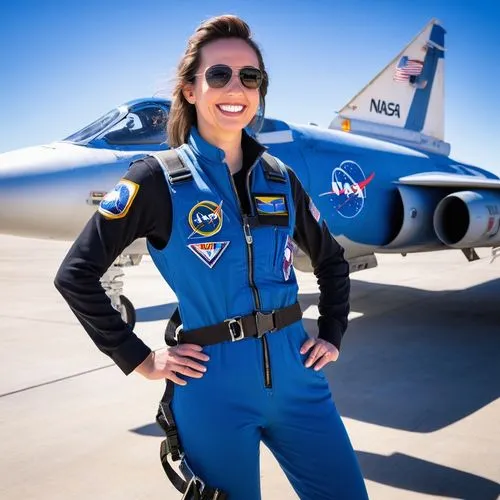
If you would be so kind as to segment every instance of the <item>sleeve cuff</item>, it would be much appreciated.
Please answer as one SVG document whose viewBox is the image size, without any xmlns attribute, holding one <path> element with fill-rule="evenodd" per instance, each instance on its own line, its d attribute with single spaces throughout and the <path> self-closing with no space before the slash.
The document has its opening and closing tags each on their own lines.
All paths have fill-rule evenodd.
<svg viewBox="0 0 500 500">
<path fill-rule="evenodd" d="M 134 371 L 149 355 L 152 351 L 146 344 L 133 333 L 120 347 L 113 352 L 111 357 L 120 369 L 127 375 Z"/>
<path fill-rule="evenodd" d="M 338 321 L 332 318 L 328 318 L 330 319 L 320 317 L 318 320 L 318 325 L 319 331 L 318 338 L 325 340 L 333 345 L 340 351 L 341 342 L 344 333 L 344 329 Z"/>
</svg>

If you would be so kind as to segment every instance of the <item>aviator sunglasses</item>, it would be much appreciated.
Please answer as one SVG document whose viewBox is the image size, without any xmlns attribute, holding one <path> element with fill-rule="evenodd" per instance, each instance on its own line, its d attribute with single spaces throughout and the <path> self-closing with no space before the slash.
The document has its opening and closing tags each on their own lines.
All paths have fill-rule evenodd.
<svg viewBox="0 0 500 500">
<path fill-rule="evenodd" d="M 207 83 L 209 87 L 219 89 L 224 87 L 231 81 L 233 74 L 233 68 L 224 64 L 218 64 L 208 68 L 204 74 Z M 263 80 L 263 75 L 260 69 L 250 66 L 247 66 L 239 68 L 239 78 L 243 86 L 248 89 L 259 89 Z"/>
</svg>

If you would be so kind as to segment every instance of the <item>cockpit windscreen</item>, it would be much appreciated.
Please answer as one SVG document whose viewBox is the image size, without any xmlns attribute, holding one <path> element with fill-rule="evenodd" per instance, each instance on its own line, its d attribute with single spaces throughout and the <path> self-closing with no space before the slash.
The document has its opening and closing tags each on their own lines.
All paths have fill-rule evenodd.
<svg viewBox="0 0 500 500">
<path fill-rule="evenodd" d="M 120 113 L 119 109 L 114 109 L 109 112 L 94 122 L 75 133 L 62 140 L 70 142 L 79 143 L 86 141 L 101 131 L 105 129 L 119 117 Z"/>
<path fill-rule="evenodd" d="M 142 107 L 132 108 L 126 116 L 115 125 L 104 133 L 99 138 L 111 145 L 131 145 L 160 144 L 166 141 L 167 110 L 163 107 L 159 105 L 147 105 Z"/>
</svg>

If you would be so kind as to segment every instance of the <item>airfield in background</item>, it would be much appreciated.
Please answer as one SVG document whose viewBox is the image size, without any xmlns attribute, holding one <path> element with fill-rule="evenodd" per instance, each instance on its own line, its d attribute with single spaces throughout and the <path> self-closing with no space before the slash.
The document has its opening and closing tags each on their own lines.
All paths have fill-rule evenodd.
<svg viewBox="0 0 500 500">
<path fill-rule="evenodd" d="M 352 275 L 352 312 L 340 359 L 326 370 L 336 402 L 359 458 L 372 500 L 448 499 L 495 500 L 500 494 L 500 399 L 500 259 L 489 265 L 489 250 L 479 250 L 482 260 L 468 264 L 459 251 L 402 256 L 378 256 L 380 267 Z M 127 377 L 96 349 L 51 283 L 69 243 L 0 236 L 0 435 L 2 445 L 0 495 L 1 500 L 95 500 L 181 499 L 165 477 L 159 461 L 160 432 L 154 423 L 157 402 L 163 392 L 163 382 L 148 381 L 134 374 Z M 138 268 L 126 268 L 125 293 L 137 307 L 137 333 L 154 349 L 162 347 L 164 326 L 175 306 L 175 297 L 163 282 L 147 257 Z M 261 470 L 264 499 L 285 500 L 297 498 L 269 451 L 263 447 Z M 298 273 L 306 327 L 313 335 L 317 317 L 317 288 L 314 276 Z"/>
</svg>

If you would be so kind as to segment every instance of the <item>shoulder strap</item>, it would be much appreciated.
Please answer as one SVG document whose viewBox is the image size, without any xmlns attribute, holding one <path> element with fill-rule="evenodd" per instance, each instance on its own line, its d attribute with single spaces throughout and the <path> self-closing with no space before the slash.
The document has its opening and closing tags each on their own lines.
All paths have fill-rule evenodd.
<svg viewBox="0 0 500 500">
<path fill-rule="evenodd" d="M 176 149 L 168 149 L 170 150 L 165 150 L 154 153 L 151 156 L 155 157 L 166 172 L 167 173 L 169 182 L 173 185 L 177 183 L 192 180 L 193 177 L 190 169 L 183 161 Z"/>
<path fill-rule="evenodd" d="M 286 178 L 282 168 L 279 161 L 273 156 L 266 152 L 262 154 L 264 172 L 266 179 L 270 181 L 282 183 L 286 183 Z"/>
</svg>

